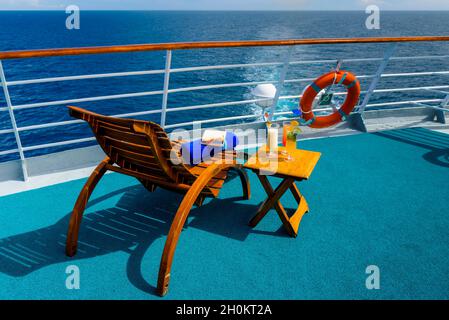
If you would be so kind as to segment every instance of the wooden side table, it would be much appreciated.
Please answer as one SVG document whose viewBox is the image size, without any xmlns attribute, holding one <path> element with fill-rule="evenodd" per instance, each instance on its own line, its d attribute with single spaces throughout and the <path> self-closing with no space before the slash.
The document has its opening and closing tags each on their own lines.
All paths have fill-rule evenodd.
<svg viewBox="0 0 449 320">
<path fill-rule="evenodd" d="M 262 146 L 257 153 L 249 158 L 244 167 L 255 172 L 259 179 L 268 196 L 266 200 L 260 206 L 256 214 L 251 220 L 249 224 L 253 228 L 263 219 L 270 209 L 274 207 L 288 233 L 292 237 L 296 237 L 297 235 L 300 222 L 304 214 L 309 210 L 308 205 L 305 199 L 301 194 L 295 182 L 299 182 L 308 179 L 313 171 L 322 153 L 296 149 L 291 155 L 293 159 L 287 162 L 281 155 L 276 159 L 271 159 L 267 157 L 266 146 Z M 281 196 L 289 189 L 299 206 L 290 218 L 280 201 Z M 276 189 L 273 189 L 267 177 L 270 175 L 278 177 L 283 180 Z M 283 147 L 279 147 L 279 152 L 286 149 Z"/>
</svg>

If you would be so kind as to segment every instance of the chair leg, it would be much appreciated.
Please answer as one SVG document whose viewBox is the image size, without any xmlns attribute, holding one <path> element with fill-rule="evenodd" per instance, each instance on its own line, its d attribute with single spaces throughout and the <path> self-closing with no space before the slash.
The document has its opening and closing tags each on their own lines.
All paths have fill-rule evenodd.
<svg viewBox="0 0 449 320">
<path fill-rule="evenodd" d="M 195 205 L 198 207 L 201 207 L 205 199 L 205 197 L 203 196 L 198 196 L 195 201 Z"/>
<path fill-rule="evenodd" d="M 251 192 L 250 191 L 250 186 L 248 176 L 246 170 L 240 167 L 234 167 L 230 168 L 237 172 L 241 181 L 243 192 L 243 199 L 246 200 L 250 199 Z"/>
<path fill-rule="evenodd" d="M 107 170 L 106 165 L 110 163 L 109 157 L 106 157 L 95 169 L 92 173 L 83 187 L 80 193 L 74 206 L 70 220 L 69 225 L 66 242 L 66 255 L 70 257 L 74 256 L 77 250 L 77 246 L 79 229 L 82 217 L 90 196 L 95 188 L 97 184 Z"/>
<path fill-rule="evenodd" d="M 223 164 L 212 164 L 199 176 L 184 197 L 177 211 L 169 232 L 161 259 L 158 278 L 157 292 L 160 296 L 164 296 L 167 293 L 170 279 L 170 272 L 173 259 L 179 237 L 184 225 L 192 207 L 204 188 L 210 180 L 221 171 L 230 166 Z"/>
</svg>

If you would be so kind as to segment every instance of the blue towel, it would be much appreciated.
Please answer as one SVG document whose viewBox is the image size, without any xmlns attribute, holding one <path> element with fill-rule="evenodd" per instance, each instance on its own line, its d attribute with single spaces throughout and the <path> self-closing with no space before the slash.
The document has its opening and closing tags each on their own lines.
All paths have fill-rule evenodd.
<svg viewBox="0 0 449 320">
<path fill-rule="evenodd" d="M 200 163 L 209 159 L 214 156 L 218 155 L 221 151 L 226 150 L 234 150 L 238 143 L 238 139 L 236 135 L 230 132 L 226 132 L 225 139 L 224 143 L 222 147 L 210 146 L 206 144 L 203 144 L 201 139 L 198 139 L 183 143 L 181 146 L 181 154 L 185 164 L 196 165 Z"/>
</svg>

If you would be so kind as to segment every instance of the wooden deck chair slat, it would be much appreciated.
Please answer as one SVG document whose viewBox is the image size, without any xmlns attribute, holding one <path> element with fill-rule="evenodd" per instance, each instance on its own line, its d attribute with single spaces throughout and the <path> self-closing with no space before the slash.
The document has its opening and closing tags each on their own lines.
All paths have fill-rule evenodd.
<svg viewBox="0 0 449 320">
<path fill-rule="evenodd" d="M 115 163 L 119 164 L 120 166 L 127 167 L 132 167 L 132 165 L 138 165 L 139 167 L 140 168 L 135 170 L 144 169 L 145 169 L 145 172 L 150 172 L 154 174 L 160 175 L 165 177 L 164 173 L 163 175 L 163 170 L 159 168 L 156 164 L 148 164 L 146 161 L 132 158 L 133 157 L 128 157 L 122 154 L 121 155 L 117 154 L 117 156 L 115 160 Z M 127 161 L 129 164 L 128 166 L 126 163 Z"/>
<path fill-rule="evenodd" d="M 124 161 L 128 163 L 128 169 L 133 170 L 144 173 L 151 176 L 156 177 L 161 180 L 172 182 L 174 181 L 169 177 L 165 175 L 163 170 L 161 168 L 157 168 L 149 167 L 147 165 L 136 162 L 131 161 L 124 159 Z"/>
<path fill-rule="evenodd" d="M 94 122 L 96 127 L 103 127 L 112 128 L 117 130 L 126 131 L 132 132 L 132 123 L 126 124 L 128 125 L 120 124 L 121 125 L 103 120 L 99 120 L 99 119 Z"/>
<path fill-rule="evenodd" d="M 110 146 L 111 150 L 111 153 L 115 153 L 115 152 L 131 160 L 135 160 L 146 164 L 151 167 L 157 165 L 157 162 L 154 156 L 146 154 L 136 152 L 124 149 L 112 145 Z"/>
<path fill-rule="evenodd" d="M 132 176 L 137 178 L 154 181 L 152 182 L 165 185 L 169 184 L 173 184 L 172 182 L 160 177 L 161 176 L 151 174 L 144 171 L 139 171 L 135 170 L 135 166 L 134 168 L 127 168 L 121 167 L 111 166 L 107 168 L 109 170 L 120 173 Z"/>
<path fill-rule="evenodd" d="M 144 155 L 148 155 L 153 157 L 154 158 L 153 154 L 152 154 L 149 146 L 138 145 L 124 141 L 113 139 L 115 138 L 107 137 L 100 137 L 96 139 L 98 140 L 101 139 L 106 141 L 104 143 L 108 146 L 113 146 L 122 149 L 127 150 Z"/>
<path fill-rule="evenodd" d="M 148 145 L 146 137 L 142 135 L 138 135 L 130 132 L 126 132 L 122 131 L 109 127 L 107 127 L 100 125 L 98 129 L 98 134 L 110 137 L 119 140 L 138 145 Z"/>
</svg>

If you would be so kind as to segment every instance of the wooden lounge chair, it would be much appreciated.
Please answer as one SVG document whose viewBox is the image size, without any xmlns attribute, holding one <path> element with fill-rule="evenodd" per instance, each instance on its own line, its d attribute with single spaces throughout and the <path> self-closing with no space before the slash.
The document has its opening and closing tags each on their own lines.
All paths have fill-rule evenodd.
<svg viewBox="0 0 449 320">
<path fill-rule="evenodd" d="M 190 210 L 194 204 L 200 206 L 206 197 L 217 197 L 230 169 L 236 170 L 242 184 L 244 199 L 250 199 L 250 189 L 247 176 L 242 166 L 237 163 L 234 150 L 232 153 L 233 161 L 219 161 L 213 162 L 208 165 L 202 163 L 196 166 L 188 166 L 179 161 L 171 161 L 170 156 L 179 157 L 175 147 L 180 143 L 170 141 L 165 131 L 157 124 L 152 122 L 103 116 L 77 107 L 70 106 L 69 111 L 71 116 L 88 122 L 100 146 L 107 155 L 91 174 L 78 197 L 71 216 L 68 230 L 66 246 L 66 255 L 71 256 L 76 254 L 78 235 L 82 216 L 89 198 L 95 187 L 106 171 L 110 170 L 116 172 L 135 177 L 151 192 L 157 187 L 185 194 L 172 223 L 165 245 L 161 260 L 158 279 L 157 293 L 162 296 L 166 294 L 169 285 L 171 265 L 179 236 Z"/>
</svg>

